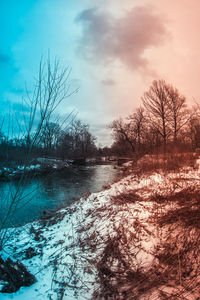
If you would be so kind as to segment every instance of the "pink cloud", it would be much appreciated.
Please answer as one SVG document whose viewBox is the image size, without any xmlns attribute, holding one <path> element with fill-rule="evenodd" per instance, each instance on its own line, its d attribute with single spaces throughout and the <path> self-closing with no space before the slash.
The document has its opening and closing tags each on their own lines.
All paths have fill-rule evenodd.
<svg viewBox="0 0 200 300">
<path fill-rule="evenodd" d="M 123 64 L 132 69 L 135 70 L 148 68 L 148 60 L 145 56 L 145 51 L 150 48 L 159 46 L 163 44 L 168 36 L 168 34 L 162 19 L 154 11 L 152 7 L 141 7 L 137 7 L 133 8 L 120 18 L 117 18 L 110 14 L 105 12 L 102 12 L 95 8 L 84 10 L 75 20 L 82 25 L 82 35 L 80 40 L 79 49 L 83 56 L 89 59 L 93 59 L 97 62 L 102 62 L 106 63 L 110 62 L 119 61 Z"/>
</svg>

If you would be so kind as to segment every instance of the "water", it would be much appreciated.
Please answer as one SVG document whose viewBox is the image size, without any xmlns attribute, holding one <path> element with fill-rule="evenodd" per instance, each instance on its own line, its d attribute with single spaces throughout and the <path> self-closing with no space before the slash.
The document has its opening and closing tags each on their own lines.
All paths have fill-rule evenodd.
<svg viewBox="0 0 200 300">
<path fill-rule="evenodd" d="M 27 179 L 24 187 L 20 187 L 21 196 L 20 202 L 15 206 L 13 206 L 14 213 L 12 217 L 12 223 L 4 226 L 19 226 L 34 220 L 41 216 L 45 210 L 59 208 L 68 205 L 73 201 L 90 192 L 96 192 L 101 190 L 103 186 L 111 184 L 117 179 L 120 178 L 121 174 L 113 165 L 97 165 L 95 166 L 85 166 L 73 167 L 60 172 L 56 172 L 45 177 Z M 14 181 L 10 183 L 6 182 L 0 182 L 0 217 L 2 221 L 7 211 L 8 204 L 7 203 L 12 201 L 12 195 L 14 195 L 18 187 L 18 181 Z"/>
</svg>

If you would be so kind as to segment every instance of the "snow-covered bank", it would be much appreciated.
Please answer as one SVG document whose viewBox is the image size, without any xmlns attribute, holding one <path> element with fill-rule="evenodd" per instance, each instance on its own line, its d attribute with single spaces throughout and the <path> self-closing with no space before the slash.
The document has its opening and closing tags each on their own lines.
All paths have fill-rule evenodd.
<svg viewBox="0 0 200 300">
<path fill-rule="evenodd" d="M 200 174 L 198 170 L 186 168 L 176 173 L 155 173 L 138 176 L 132 174 L 121 180 L 102 192 L 94 193 L 65 209 L 60 210 L 51 216 L 47 216 L 39 221 L 17 229 L 5 249 L 0 253 L 4 259 L 9 256 L 23 262 L 30 272 L 35 275 L 37 282 L 30 287 L 23 287 L 14 294 L 0 294 L 0 299 L 30 300 L 35 299 L 117 299 L 164 299 L 161 294 L 176 295 L 185 290 L 185 281 L 190 282 L 190 274 L 183 276 L 180 253 L 173 253 L 178 260 L 177 273 L 166 279 L 163 275 L 161 270 L 168 270 L 165 264 L 160 259 L 167 238 L 171 234 L 168 223 L 164 224 L 161 218 L 166 212 L 175 209 L 181 205 L 176 199 L 180 192 L 192 188 L 196 191 L 200 185 Z M 197 299 L 198 292 L 191 282 L 188 286 L 188 294 L 182 299 Z M 195 270 L 199 268 L 198 261 L 195 266 Z M 168 200 L 173 196 L 175 200 Z M 177 222 L 182 223 L 179 217 Z M 173 299 L 179 299 L 175 295 Z M 193 254 L 190 249 L 188 253 Z M 179 233 L 181 227 L 179 223 Z M 197 205 L 196 201 L 193 206 Z"/>
<path fill-rule="evenodd" d="M 14 167 L 4 167 L 0 168 L 0 180 L 7 181 L 13 179 L 20 179 L 23 175 L 27 176 L 44 175 L 53 171 L 59 170 L 58 171 L 68 168 L 72 165 L 72 161 L 68 160 L 62 161 L 58 159 L 46 159 L 46 160 L 37 158 L 39 159 L 34 161 L 34 163 L 25 165 L 17 165 Z"/>
</svg>

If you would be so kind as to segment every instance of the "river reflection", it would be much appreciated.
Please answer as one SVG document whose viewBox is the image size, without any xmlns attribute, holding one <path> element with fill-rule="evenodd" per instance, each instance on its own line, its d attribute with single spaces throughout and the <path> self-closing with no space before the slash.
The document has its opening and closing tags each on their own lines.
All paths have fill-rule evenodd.
<svg viewBox="0 0 200 300">
<path fill-rule="evenodd" d="M 74 200 L 89 192 L 96 192 L 101 190 L 103 186 L 113 183 L 116 179 L 120 178 L 121 174 L 113 165 L 99 165 L 95 166 L 83 166 L 70 168 L 59 172 L 55 172 L 45 177 L 28 179 L 22 191 L 23 199 L 16 208 L 12 220 L 12 226 L 18 226 L 34 220 L 42 215 L 43 211 L 62 207 L 69 204 Z M 0 218 L 2 220 L 6 212 L 7 201 L 11 201 L 12 196 L 18 187 L 18 182 L 14 181 L 10 183 L 4 182 L 0 182 L 0 189 L 1 193 L 0 197 Z"/>
</svg>

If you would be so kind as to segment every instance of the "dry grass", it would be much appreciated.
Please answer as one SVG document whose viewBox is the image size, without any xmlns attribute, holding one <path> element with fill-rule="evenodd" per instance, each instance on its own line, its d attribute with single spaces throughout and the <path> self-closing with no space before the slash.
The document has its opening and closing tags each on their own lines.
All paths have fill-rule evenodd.
<svg viewBox="0 0 200 300">
<path fill-rule="evenodd" d="M 169 203 L 173 202 L 178 204 L 179 205 L 187 205 L 187 203 L 189 203 L 198 204 L 198 200 L 200 197 L 200 191 L 191 186 L 192 187 L 183 188 L 181 191 L 175 192 L 170 193 L 167 195 L 156 194 L 152 196 L 150 200 L 154 202 L 162 204 Z M 175 177 L 175 181 L 177 180 Z"/>
<path fill-rule="evenodd" d="M 145 251 L 141 242 L 144 237 L 143 233 L 150 237 L 152 233 L 147 226 L 138 219 L 127 221 L 126 214 L 123 214 L 120 222 L 120 226 L 114 228 L 115 235 L 104 240 L 105 246 L 102 251 L 96 266 L 98 271 L 97 280 L 99 287 L 94 294 L 94 299 L 148 299 L 152 300 L 163 299 L 185 299 L 183 300 L 197 299 L 200 294 L 200 290 L 199 286 L 200 282 L 200 231 L 200 192 L 198 188 L 190 187 L 177 192 L 171 192 L 167 196 L 155 195 L 148 200 L 154 202 L 154 212 L 149 220 L 150 225 L 153 221 L 153 226 L 157 226 L 159 240 L 157 241 L 157 245 L 151 254 L 154 258 L 150 267 L 145 268 L 138 261 L 137 254 Z M 124 210 L 128 209 L 129 204 L 144 201 L 133 191 L 129 193 L 123 193 L 112 198 L 113 203 L 117 204 L 118 210 L 122 209 L 121 203 Z M 175 209 L 168 209 L 173 206 Z"/>
<path fill-rule="evenodd" d="M 176 183 L 184 178 L 173 178 L 174 184 L 184 188 L 173 189 L 166 194 L 153 194 L 147 201 L 152 204 L 151 217 L 145 222 L 131 212 L 130 208 L 132 204 L 136 204 L 142 207 L 145 205 L 145 201 L 137 189 L 129 191 L 122 192 L 116 196 L 112 196 L 110 205 L 103 206 L 96 211 L 88 210 L 88 215 L 94 220 L 86 226 L 80 219 L 80 225 L 78 230 L 80 237 L 78 240 L 80 251 L 76 256 L 77 265 L 84 264 L 86 272 L 94 275 L 96 279 L 94 291 L 92 299 L 102 299 L 147 300 L 168 299 L 197 300 L 200 293 L 200 230 L 200 190 L 196 187 L 182 184 Z M 165 161 L 159 164 L 159 168 L 174 169 L 179 168 L 189 161 L 191 165 L 195 165 L 194 155 L 185 157 L 181 156 L 176 164 L 174 160 L 178 158 L 170 158 L 170 164 Z M 98 227 L 94 229 L 100 217 L 111 220 L 112 230 L 102 233 Z M 142 256 L 149 255 L 152 257 L 150 265 L 145 266 L 139 258 L 142 252 Z M 147 251 L 143 241 L 147 241 L 156 238 L 155 247 Z M 155 173 L 154 165 L 143 163 L 148 168 L 147 173 L 152 169 Z"/>
<path fill-rule="evenodd" d="M 137 163 L 137 169 L 141 171 L 143 173 L 153 172 L 161 170 L 166 172 L 173 171 L 177 171 L 185 166 L 189 166 L 195 168 L 196 166 L 196 160 L 199 156 L 195 153 L 170 153 L 163 155 L 164 154 L 154 155 L 146 155 L 140 159 Z"/>
<path fill-rule="evenodd" d="M 199 233 L 200 225 L 200 193 L 198 189 L 189 188 L 163 199 L 162 204 L 164 203 L 168 205 L 172 202 L 177 202 L 177 208 L 162 210 L 162 213 L 154 215 L 154 221 L 157 220 L 157 223 L 160 228 L 161 237 L 156 249 L 154 255 L 157 260 L 155 266 L 162 276 L 166 274 L 167 275 L 165 285 L 172 287 L 170 294 L 168 293 L 160 294 L 160 299 L 199 299 L 194 295 L 200 295 L 200 290 L 199 286 L 200 280 L 199 274 L 200 270 L 200 231 Z"/>
<path fill-rule="evenodd" d="M 188 227 L 196 228 L 200 228 L 200 191 L 197 189 L 191 188 L 187 188 L 177 193 L 164 197 L 160 196 L 153 198 L 156 201 L 168 203 L 173 202 L 177 202 L 177 207 L 168 211 L 164 215 L 158 216 L 158 224 L 161 226 L 172 224 L 178 222 L 182 224 L 182 226 L 188 229 Z"/>
<path fill-rule="evenodd" d="M 115 196 L 112 196 L 112 201 L 114 204 L 125 205 L 128 203 L 134 203 L 138 201 L 141 201 L 141 198 L 135 191 L 131 191 L 127 193 L 121 193 Z"/>
<path fill-rule="evenodd" d="M 96 210 L 89 208 L 84 215 L 78 214 L 78 222 L 76 219 L 76 237 L 72 236 L 71 246 L 65 249 L 63 241 L 59 241 L 60 250 L 53 255 L 51 262 L 55 264 L 53 283 L 60 286 L 58 293 L 61 300 L 65 295 L 65 290 L 70 289 L 76 291 L 81 290 L 86 296 L 91 287 L 90 277 L 95 278 L 93 299 L 142 300 L 163 300 L 168 299 L 197 300 L 200 293 L 200 194 L 198 187 L 190 186 L 185 189 L 184 184 L 182 189 L 174 189 L 165 194 L 155 194 L 151 189 L 151 196 L 147 199 L 150 204 L 146 206 L 150 213 L 149 219 L 141 219 L 140 212 L 146 204 L 137 187 L 130 191 L 126 190 L 111 198 L 110 204 L 99 206 Z M 55 220 L 50 214 L 44 218 L 42 226 L 48 226 L 57 219 L 63 218 L 63 214 L 55 216 Z M 153 247 L 148 248 L 144 242 L 153 241 Z M 148 264 L 144 265 L 143 260 L 145 256 L 150 257 Z M 183 156 L 177 166 L 180 167 L 183 163 Z M 63 276 L 59 275 L 59 269 L 63 270 Z M 174 183 L 183 178 L 174 178 Z M 66 255 L 70 263 L 66 264 Z M 105 219 L 106 225 L 101 229 Z M 153 166 L 149 166 L 148 173 Z"/>
</svg>

